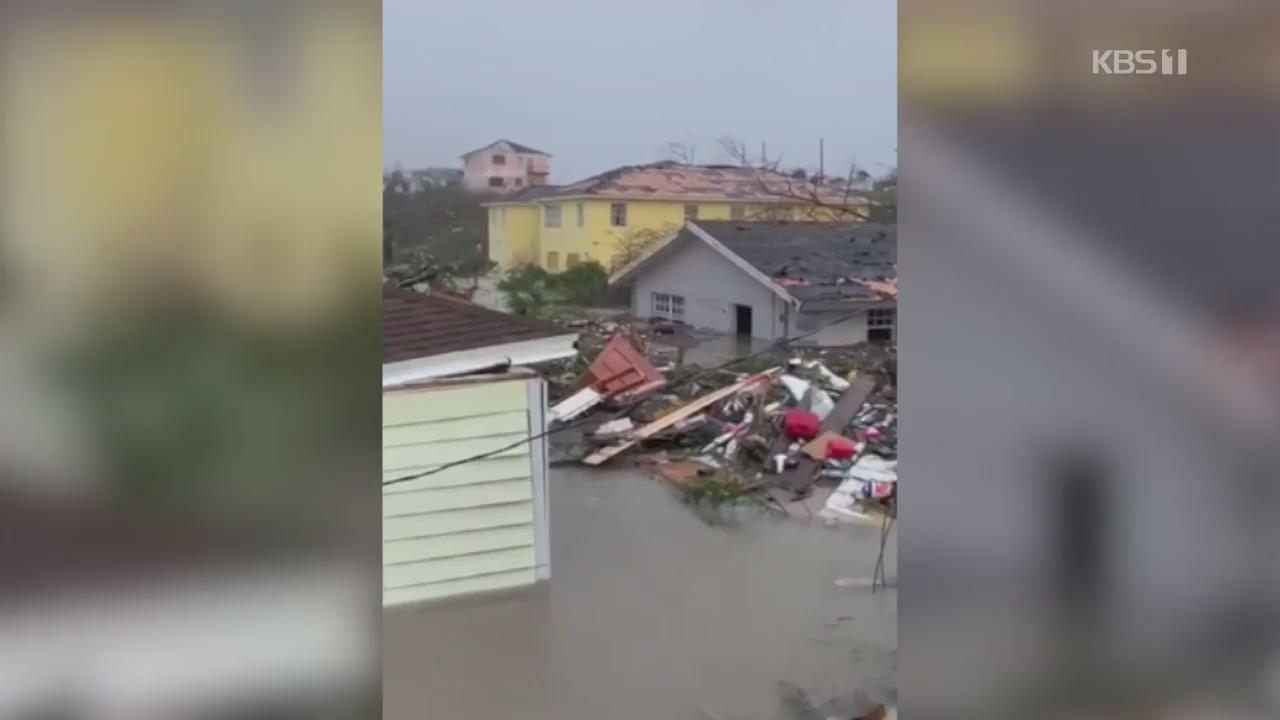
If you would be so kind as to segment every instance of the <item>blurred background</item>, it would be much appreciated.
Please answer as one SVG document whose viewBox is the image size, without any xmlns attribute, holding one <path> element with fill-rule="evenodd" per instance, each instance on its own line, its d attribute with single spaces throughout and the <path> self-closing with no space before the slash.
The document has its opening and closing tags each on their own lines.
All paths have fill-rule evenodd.
<svg viewBox="0 0 1280 720">
<path fill-rule="evenodd" d="M 1277 440 L 1280 399 L 1280 132 L 1280 47 L 1274 43 L 1280 10 L 1273 2 L 940 2 L 905 0 L 900 4 L 901 92 L 902 469 L 907 475 L 901 549 L 901 716 L 908 718 L 1268 718 L 1280 716 L 1280 645 L 1277 641 Z M 1094 75 L 1093 50 L 1187 50 L 1186 75 Z"/>
<path fill-rule="evenodd" d="M 6 538 L 0 548 L 0 716 L 229 717 L 249 714 L 369 716 L 378 711 L 375 677 L 380 512 L 377 487 L 379 414 L 380 18 L 378 3 L 149 3 L 8 3 L 0 11 L 0 520 Z"/>
</svg>

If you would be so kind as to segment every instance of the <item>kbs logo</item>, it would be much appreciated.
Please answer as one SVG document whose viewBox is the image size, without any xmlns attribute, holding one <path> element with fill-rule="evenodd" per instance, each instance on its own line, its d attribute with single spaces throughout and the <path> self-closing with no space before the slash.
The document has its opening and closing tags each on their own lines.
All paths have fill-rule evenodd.
<svg viewBox="0 0 1280 720">
<path fill-rule="evenodd" d="M 1187 75 L 1187 50 L 1183 49 L 1174 50 L 1164 49 L 1162 50 L 1093 50 L 1092 57 L 1093 74 L 1120 75 L 1151 75 L 1159 73 L 1165 75 Z"/>
</svg>

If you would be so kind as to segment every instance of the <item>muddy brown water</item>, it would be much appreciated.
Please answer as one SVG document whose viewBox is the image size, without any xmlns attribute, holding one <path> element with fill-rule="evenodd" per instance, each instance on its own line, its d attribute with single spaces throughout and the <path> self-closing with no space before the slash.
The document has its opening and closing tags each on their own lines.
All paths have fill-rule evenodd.
<svg viewBox="0 0 1280 720">
<path fill-rule="evenodd" d="M 873 594 L 868 586 L 879 548 L 879 526 L 826 526 L 769 517 L 750 507 L 719 513 L 694 513 L 665 485 L 638 472 L 553 468 L 551 483 L 552 579 L 530 590 L 419 607 L 395 608 L 384 613 L 384 719 L 400 720 L 431 718 L 585 720 L 660 718 L 664 720 L 747 720 L 804 717 L 788 706 L 786 687 L 799 688 L 815 704 L 860 690 L 872 701 L 893 701 L 896 695 L 896 589 Z M 891 535 L 887 556 L 890 579 L 896 575 L 896 545 Z"/>
</svg>

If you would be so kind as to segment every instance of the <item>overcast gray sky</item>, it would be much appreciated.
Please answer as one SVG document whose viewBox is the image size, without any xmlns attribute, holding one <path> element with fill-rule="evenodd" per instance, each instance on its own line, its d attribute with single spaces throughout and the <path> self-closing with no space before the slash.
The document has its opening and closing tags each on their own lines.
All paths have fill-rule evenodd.
<svg viewBox="0 0 1280 720">
<path fill-rule="evenodd" d="M 771 157 L 781 152 L 784 165 L 817 168 L 819 138 L 825 138 L 827 172 L 855 161 L 877 176 L 896 163 L 897 41 L 895 0 L 383 0 L 384 158 L 387 167 L 460 166 L 459 155 L 503 136 L 551 153 L 551 182 L 570 182 L 616 166 L 666 159 L 665 146 L 673 141 L 696 145 L 698 163 L 727 160 L 716 141 L 727 134 L 744 141 L 757 154 L 763 139 Z"/>
</svg>

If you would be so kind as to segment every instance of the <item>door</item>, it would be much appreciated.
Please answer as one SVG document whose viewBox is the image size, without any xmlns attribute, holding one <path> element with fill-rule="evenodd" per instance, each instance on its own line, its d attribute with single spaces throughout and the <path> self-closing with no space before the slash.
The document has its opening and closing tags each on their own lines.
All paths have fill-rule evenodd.
<svg viewBox="0 0 1280 720">
<path fill-rule="evenodd" d="M 737 336 L 751 337 L 753 333 L 752 328 L 752 310 L 751 306 L 735 304 L 735 328 Z"/>
</svg>

